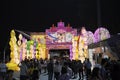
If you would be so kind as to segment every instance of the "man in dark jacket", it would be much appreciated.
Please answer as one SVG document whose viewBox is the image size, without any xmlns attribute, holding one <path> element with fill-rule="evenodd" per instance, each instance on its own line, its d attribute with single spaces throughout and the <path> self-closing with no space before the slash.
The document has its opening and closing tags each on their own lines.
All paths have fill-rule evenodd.
<svg viewBox="0 0 120 80">
<path fill-rule="evenodd" d="M 51 58 L 50 61 L 47 65 L 48 75 L 48 80 L 52 80 L 53 74 L 53 62 Z"/>
</svg>

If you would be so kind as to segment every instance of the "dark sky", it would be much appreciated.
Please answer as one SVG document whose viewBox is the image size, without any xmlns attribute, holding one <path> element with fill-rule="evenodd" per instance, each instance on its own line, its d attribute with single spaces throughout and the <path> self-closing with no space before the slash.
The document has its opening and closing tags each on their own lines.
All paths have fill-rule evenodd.
<svg viewBox="0 0 120 80">
<path fill-rule="evenodd" d="M 43 31 L 44 33 L 45 29 L 49 29 L 52 24 L 56 24 L 55 25 L 61 20 L 67 25 L 69 22 L 73 28 L 78 28 L 78 29 L 83 26 L 85 26 L 87 30 L 89 30 L 93 32 L 98 28 L 97 21 L 98 20 L 97 13 L 97 0 L 2 0 L 1 8 L 0 13 L 2 13 L 0 17 L 0 52 L 3 52 L 3 50 L 6 44 L 7 44 L 7 40 L 9 40 L 9 34 L 11 29 L 18 29 L 18 30 L 31 32 L 32 31 L 36 32 Z M 117 34 L 120 30 L 118 29 L 120 25 L 120 23 L 119 18 L 120 18 L 119 14 L 119 10 L 120 10 L 118 5 L 120 4 L 114 0 L 100 0 L 100 12 L 101 26 L 103 26 L 107 28 L 110 32 L 112 35 Z"/>
</svg>

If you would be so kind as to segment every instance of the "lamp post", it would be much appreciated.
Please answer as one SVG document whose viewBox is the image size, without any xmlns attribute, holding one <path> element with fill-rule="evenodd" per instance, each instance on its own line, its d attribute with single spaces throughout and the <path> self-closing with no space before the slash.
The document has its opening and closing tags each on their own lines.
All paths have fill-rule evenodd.
<svg viewBox="0 0 120 80">
<path fill-rule="evenodd" d="M 3 62 L 5 62 L 5 55 L 6 57 L 5 53 L 5 49 L 4 52 L 3 51 L 4 55 L 3 59 L 4 57 Z"/>
<path fill-rule="evenodd" d="M 9 40 L 10 39 L 8 39 L 4 48 L 3 55 L 4 53 L 3 58 L 4 63 L 6 60 L 6 51 Z"/>
</svg>

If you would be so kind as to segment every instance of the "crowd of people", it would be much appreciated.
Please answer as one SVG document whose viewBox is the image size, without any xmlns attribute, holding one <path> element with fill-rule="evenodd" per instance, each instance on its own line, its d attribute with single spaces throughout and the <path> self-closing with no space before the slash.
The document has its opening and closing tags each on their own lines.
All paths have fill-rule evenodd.
<svg viewBox="0 0 120 80">
<path fill-rule="evenodd" d="M 12 70 L 8 70 L 8 69 L 5 62 L 4 61 L 0 61 L 0 80 L 15 80 L 15 78 L 13 78 L 13 75 L 14 71 Z"/>
<path fill-rule="evenodd" d="M 96 63 L 94 66 L 92 64 L 88 58 L 86 58 L 82 63 L 81 60 L 71 60 L 68 58 L 50 58 L 52 59 L 47 60 L 49 59 L 42 60 L 44 59 L 36 60 L 38 59 L 26 59 L 20 62 L 22 63 L 19 64 L 20 70 L 20 80 L 39 80 L 43 70 L 48 76 L 48 80 L 63 80 L 78 79 L 79 76 L 79 80 L 84 80 L 85 77 L 86 79 L 87 80 L 119 80 L 120 76 L 119 77 L 120 69 L 120 62 L 118 61 L 112 60 L 105 58 L 107 59 L 101 59 L 101 61 L 100 63 Z M 1 62 L 0 65 L 0 80 L 14 80 L 16 79 L 12 77 L 14 72 L 13 70 L 7 70 L 7 68 L 4 62 Z M 91 67 L 93 66 L 93 68 Z"/>
</svg>

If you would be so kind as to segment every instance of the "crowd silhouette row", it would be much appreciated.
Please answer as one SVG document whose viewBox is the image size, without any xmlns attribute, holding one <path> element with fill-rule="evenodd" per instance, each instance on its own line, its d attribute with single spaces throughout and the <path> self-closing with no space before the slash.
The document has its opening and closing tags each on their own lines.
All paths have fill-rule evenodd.
<svg viewBox="0 0 120 80">
<path fill-rule="evenodd" d="M 50 58 L 52 59 L 47 60 L 49 59 L 42 60 L 44 59 L 36 60 L 38 59 L 26 59 L 20 62 L 22 63 L 19 64 L 20 70 L 20 80 L 38 80 L 40 79 L 40 75 L 44 73 L 42 71 L 48 75 L 48 80 L 68 80 L 72 79 L 87 80 L 119 80 L 120 76 L 119 77 L 120 69 L 120 63 L 119 61 L 111 60 L 107 58 L 101 59 L 101 62 L 99 63 L 96 62 L 95 65 L 92 65 L 92 63 L 87 57 L 82 63 L 81 60 L 71 60 L 68 58 Z M 12 70 L 7 70 L 7 68 L 4 62 L 1 62 L 0 65 L 0 80 L 16 80 L 13 76 L 14 71 Z"/>
</svg>

